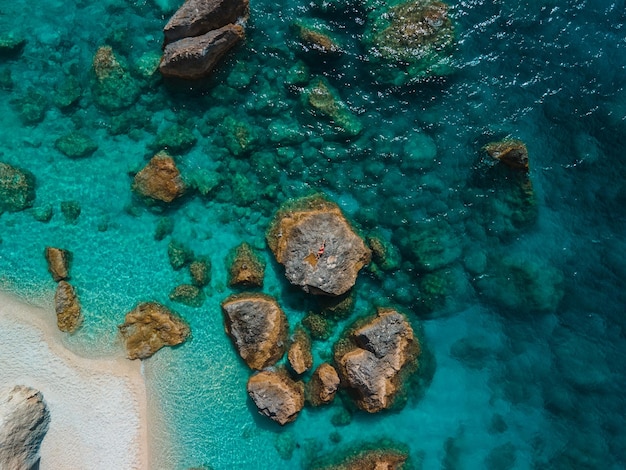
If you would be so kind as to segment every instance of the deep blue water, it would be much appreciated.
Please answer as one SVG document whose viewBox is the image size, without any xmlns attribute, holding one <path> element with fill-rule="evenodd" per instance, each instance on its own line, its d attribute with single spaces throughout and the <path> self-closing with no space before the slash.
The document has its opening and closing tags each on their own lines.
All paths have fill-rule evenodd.
<svg viewBox="0 0 626 470">
<path fill-rule="evenodd" d="M 194 338 L 179 348 L 165 348 L 144 363 L 152 405 L 162 413 L 152 419 L 151 432 L 156 442 L 151 468 L 307 468 L 314 459 L 358 444 L 388 438 L 408 447 L 415 469 L 617 469 L 626 467 L 625 374 L 626 165 L 623 155 L 626 132 L 626 41 L 624 0 L 449 1 L 458 41 L 452 55 L 453 75 L 397 88 L 378 82 L 359 42 L 366 16 L 356 1 L 330 12 L 321 2 L 252 2 L 246 40 L 205 84 L 193 87 L 165 83 L 159 78 L 138 80 L 137 97 L 127 109 L 110 111 L 98 107 L 93 96 L 91 62 L 98 47 L 107 43 L 133 72 L 141 59 L 159 56 L 163 25 L 179 4 L 165 0 L 82 2 L 49 1 L 36 7 L 21 1 L 0 0 L 0 31 L 27 39 L 21 53 L 0 57 L 0 160 L 31 170 L 37 178 L 36 209 L 50 204 L 55 214 L 48 223 L 36 221 L 31 210 L 0 215 L 0 286 L 39 302 L 50 303 L 54 285 L 47 272 L 42 250 L 49 244 L 73 251 L 72 276 L 84 308 L 85 324 L 67 343 L 90 354 L 105 354 L 119 343 L 116 326 L 138 301 L 157 300 L 172 307 L 190 322 Z M 377 234 L 397 247 L 403 261 L 398 269 L 378 277 L 364 269 L 357 283 L 355 317 L 371 313 L 376 304 L 394 305 L 407 312 L 430 354 L 403 410 L 371 416 L 356 412 L 347 426 L 334 426 L 331 419 L 344 408 L 339 400 L 325 409 L 306 408 L 295 423 L 280 428 L 257 414 L 244 389 L 250 372 L 237 357 L 223 329 L 219 303 L 232 292 L 226 285 L 225 260 L 230 249 L 245 240 L 262 252 L 268 263 L 264 290 L 280 299 L 293 328 L 311 307 L 306 295 L 288 286 L 264 242 L 265 228 L 282 201 L 321 190 L 338 203 L 364 234 Z M 130 193 L 132 176 L 153 154 L 157 136 L 176 123 L 192 133 L 197 142 L 174 156 L 186 180 L 202 182 L 206 194 L 194 193 L 168 210 L 149 208 Z M 362 123 L 364 132 L 352 139 L 338 134 L 325 119 L 314 118 L 286 78 L 295 66 L 307 68 L 311 77 L 324 76 Z M 214 263 L 205 305 L 195 310 L 169 301 L 168 292 L 189 277 L 185 271 L 172 271 L 167 256 L 168 240 L 176 239 Z M 486 161 L 480 150 L 487 142 L 508 137 L 522 139 L 529 147 L 532 196 L 520 197 L 519 177 Z M 336 59 L 306 53 L 294 38 L 293 21 L 304 16 L 326 21 L 341 39 L 345 53 Z M 55 140 L 75 129 L 88 135 L 99 145 L 94 155 L 72 161 L 55 149 Z M 228 145 L 228 117 L 246 125 L 254 139 L 247 155 L 232 155 Z M 414 251 L 422 238 L 435 240 L 435 271 L 426 271 Z M 57 103 L 61 88 L 67 84 L 81 93 L 75 105 L 62 109 Z M 79 200 L 82 210 L 75 224 L 65 222 L 60 202 Z M 36 122 L 25 121 L 24 108 L 37 98 L 46 113 Z M 173 233 L 160 242 L 154 239 L 155 228 L 165 216 L 173 222 Z M 317 363 L 329 352 L 333 340 L 315 343 Z M 276 450 L 280 443 L 294 446 L 290 461 Z"/>
</svg>

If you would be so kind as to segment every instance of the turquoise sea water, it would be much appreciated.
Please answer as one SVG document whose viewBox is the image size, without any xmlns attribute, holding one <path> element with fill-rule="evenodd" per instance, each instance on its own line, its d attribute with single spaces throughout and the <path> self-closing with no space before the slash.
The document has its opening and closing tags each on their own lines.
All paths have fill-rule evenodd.
<svg viewBox="0 0 626 470">
<path fill-rule="evenodd" d="M 179 5 L 170 0 L 46 2 L 40 5 L 0 0 L 0 32 L 27 39 L 21 52 L 0 56 L 0 160 L 30 170 L 37 178 L 36 210 L 50 204 L 54 213 L 49 223 L 36 221 L 32 210 L 0 215 L 0 286 L 35 301 L 49 303 L 55 286 L 45 267 L 44 246 L 59 246 L 73 251 L 72 278 L 84 308 L 85 324 L 67 343 L 91 354 L 105 354 L 119 344 L 116 326 L 139 301 L 156 300 L 173 308 L 190 323 L 194 338 L 179 348 L 165 348 L 144 363 L 152 407 L 161 411 L 149 425 L 155 445 L 150 468 L 167 470 L 195 467 L 265 469 L 308 468 L 313 460 L 362 443 L 389 439 L 408 448 L 415 469 L 617 469 L 626 466 L 625 354 L 626 194 L 623 148 L 626 137 L 626 22 L 625 1 L 577 0 L 450 0 L 457 42 L 452 55 L 454 73 L 446 78 L 396 88 L 378 82 L 359 43 L 365 15 L 356 1 L 337 9 L 319 2 L 252 2 L 246 41 L 206 83 L 194 87 L 141 77 L 137 64 L 160 53 L 163 25 Z M 272 215 L 283 201 L 320 190 L 336 201 L 364 234 L 374 234 L 396 245 L 402 257 L 400 268 L 377 276 L 364 269 L 357 283 L 355 316 L 372 313 L 375 305 L 396 305 L 408 314 L 430 354 L 403 410 L 371 416 L 356 411 L 347 425 L 335 426 L 332 419 L 344 409 L 340 399 L 325 409 L 305 408 L 295 423 L 281 428 L 258 415 L 244 388 L 250 372 L 238 358 L 223 330 L 220 302 L 234 291 L 227 288 L 225 261 L 229 250 L 245 240 L 260 250 L 268 263 L 264 291 L 279 298 L 293 328 L 314 305 L 306 295 L 289 286 L 265 245 L 264 234 Z M 155 141 L 174 124 L 192 133 L 195 144 L 172 152 L 185 178 L 204 188 L 168 209 L 149 208 L 130 193 L 132 177 L 155 152 Z M 358 138 L 339 134 L 325 119 L 312 116 L 296 88 L 285 84 L 292 68 L 307 69 L 310 77 L 324 76 L 364 126 Z M 173 271 L 166 248 L 172 238 L 212 261 L 212 278 L 203 307 L 194 309 L 169 301 L 168 292 L 190 278 L 186 270 Z M 97 48 L 109 44 L 133 76 L 125 108 L 110 110 L 95 102 L 91 64 Z M 520 197 L 518 177 L 485 161 L 481 146 L 508 136 L 523 140 L 529 148 L 532 198 Z M 330 59 L 301 48 L 291 24 L 301 17 L 326 21 L 344 44 L 344 55 Z M 54 141 L 74 130 L 90 136 L 99 147 L 90 157 L 71 160 L 56 149 Z M 252 148 L 244 155 L 233 151 L 229 117 L 247 126 Z M 60 210 L 63 201 L 79 201 L 82 211 L 75 223 L 68 223 Z M 173 222 L 173 233 L 159 242 L 153 235 L 163 217 Z M 79 91 L 77 102 L 67 108 L 58 103 L 63 90 Z M 315 343 L 317 364 L 329 353 L 333 340 Z M 429 245 L 434 269 L 426 269 L 416 252 Z M 42 116 L 29 117 L 35 103 Z"/>
</svg>

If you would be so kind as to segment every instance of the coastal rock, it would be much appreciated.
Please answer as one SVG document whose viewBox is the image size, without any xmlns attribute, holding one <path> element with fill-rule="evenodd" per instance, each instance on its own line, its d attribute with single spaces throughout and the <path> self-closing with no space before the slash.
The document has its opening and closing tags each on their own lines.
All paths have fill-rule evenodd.
<svg viewBox="0 0 626 470">
<path fill-rule="evenodd" d="M 407 371 L 414 365 L 420 352 L 419 345 L 407 320 L 403 315 L 392 309 L 379 308 L 375 318 L 351 332 L 348 341 L 339 342 L 335 349 L 335 361 L 338 366 L 338 371 L 345 384 L 355 392 L 357 405 L 362 409 L 371 413 L 392 407 L 395 396 L 401 385 L 402 372 Z"/>
<path fill-rule="evenodd" d="M 526 146 L 522 141 L 513 139 L 512 139 L 489 143 L 484 147 L 484 151 L 491 157 L 501 162 L 512 168 L 527 171 L 529 170 L 529 166 L 528 151 Z"/>
<path fill-rule="evenodd" d="M 246 36 L 242 26 L 235 24 L 229 24 L 220 28 L 196 37 L 188 37 L 169 44 L 165 47 L 159 70 L 164 77 L 170 77 L 186 79 L 198 79 L 209 75 L 221 58 Z"/>
<path fill-rule="evenodd" d="M 183 343 L 190 335 L 190 328 L 186 322 L 164 306 L 155 302 L 149 302 L 140 304 L 126 315 L 125 323 L 118 327 L 124 339 L 129 359 L 144 359 L 151 356 L 164 346 L 173 346 Z"/>
<path fill-rule="evenodd" d="M 0 213 L 5 211 L 14 212 L 22 210 L 32 206 L 35 199 L 35 176 L 27 170 L 23 170 L 5 163 L 0 162 Z"/>
<path fill-rule="evenodd" d="M 140 171 L 136 175 L 132 187 L 133 191 L 144 197 L 154 200 L 169 203 L 185 194 L 185 185 L 177 168 L 173 158 L 164 153 L 159 153 L 153 157 L 147 165 Z"/>
<path fill-rule="evenodd" d="M 248 243 L 241 243 L 235 250 L 232 262 L 230 264 L 228 285 L 232 286 L 262 287 L 264 275 L 265 266 L 259 257 Z"/>
<path fill-rule="evenodd" d="M 57 282 L 71 278 L 70 277 L 69 272 L 69 266 L 72 255 L 70 251 L 53 247 L 45 247 L 45 255 L 48 265 L 48 269 L 53 278 Z"/>
<path fill-rule="evenodd" d="M 247 390 L 249 395 L 256 405 L 260 413 L 282 425 L 295 420 L 299 412 L 304 407 L 304 387 L 302 382 L 294 382 L 284 373 L 266 370 L 258 373 L 250 377 L 247 386 Z"/>
<path fill-rule="evenodd" d="M 0 467 L 4 470 L 25 470 L 35 468 L 39 459 L 39 450 L 50 423 L 50 413 L 41 392 L 26 386 L 17 385 L 12 388 L 6 389 L 0 392 Z"/>
<path fill-rule="evenodd" d="M 234 24 L 240 19 L 247 19 L 249 12 L 249 0 L 187 0 L 176 12 L 164 27 L 165 45 L 184 38 L 199 36 L 222 27 L 229 24 Z"/>
<path fill-rule="evenodd" d="M 297 327 L 293 339 L 288 351 L 288 361 L 292 368 L 298 375 L 302 374 L 311 368 L 313 363 L 313 358 L 311 352 L 311 340 L 308 334 L 302 327 Z"/>
<path fill-rule="evenodd" d="M 226 332 L 231 338 L 239 354 L 251 369 L 260 370 L 276 363 L 284 354 L 286 347 L 288 327 L 286 316 L 274 298 L 264 294 L 254 293 L 244 293 L 231 296 L 225 300 L 222 304 Z"/>
<path fill-rule="evenodd" d="M 82 321 L 81 312 L 81 306 L 76 294 L 75 290 L 71 284 L 64 280 L 60 280 L 57 286 L 54 299 L 57 318 L 57 324 L 59 329 L 64 332 L 73 333 L 78 327 Z"/>
<path fill-rule="evenodd" d="M 355 283 L 359 270 L 370 262 L 371 252 L 361 237 L 357 235 L 337 205 L 319 196 L 300 199 L 287 206 L 283 206 L 274 217 L 266 236 L 268 244 L 278 262 L 285 266 L 285 275 L 292 284 L 300 286 L 305 291 L 310 293 L 337 296 L 347 292 Z"/>
<path fill-rule="evenodd" d="M 322 363 L 314 372 L 310 381 L 307 385 L 307 399 L 313 406 L 317 406 L 330 403 L 334 398 L 337 390 L 340 384 L 340 379 L 334 367 L 327 363 Z"/>
</svg>

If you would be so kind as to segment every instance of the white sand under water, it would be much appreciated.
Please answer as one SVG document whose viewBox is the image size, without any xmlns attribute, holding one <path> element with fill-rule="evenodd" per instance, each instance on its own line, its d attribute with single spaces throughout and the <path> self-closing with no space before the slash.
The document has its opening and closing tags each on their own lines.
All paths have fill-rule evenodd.
<svg viewBox="0 0 626 470">
<path fill-rule="evenodd" d="M 78 356 L 63 345 L 62 340 L 64 334 L 56 328 L 56 314 L 23 302 L 6 293 L 0 292 L 0 387 L 21 384 L 36 388 L 42 392 L 51 414 L 50 427 L 42 444 L 40 470 L 75 470 L 79 469 L 102 470 L 148 469 L 148 446 L 146 390 L 140 362 L 127 360 L 122 355 L 109 359 L 90 359 Z"/>
</svg>

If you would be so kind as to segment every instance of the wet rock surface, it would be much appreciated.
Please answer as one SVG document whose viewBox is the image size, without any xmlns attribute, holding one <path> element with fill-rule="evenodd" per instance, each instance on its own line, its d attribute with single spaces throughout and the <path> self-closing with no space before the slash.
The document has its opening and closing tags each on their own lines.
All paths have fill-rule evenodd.
<svg viewBox="0 0 626 470">
<path fill-rule="evenodd" d="M 304 407 L 304 387 L 302 382 L 295 382 L 284 373 L 266 370 L 258 373 L 250 377 L 247 386 L 247 390 L 249 395 L 257 407 L 260 413 L 282 425 L 286 424 L 295 420 L 299 412 Z"/>
<path fill-rule="evenodd" d="M 302 327 L 298 327 L 295 331 L 292 342 L 288 351 L 288 360 L 291 367 L 296 374 L 302 374 L 311 368 L 313 363 L 313 359 L 311 351 L 311 340 L 308 334 Z"/>
<path fill-rule="evenodd" d="M 268 244 L 278 262 L 284 265 L 287 279 L 308 293 L 337 296 L 347 292 L 355 283 L 359 270 L 371 261 L 371 252 L 361 237 L 357 235 L 337 205 L 319 196 L 297 200 L 292 205 L 281 208 L 276 215 L 267 233 Z"/>
<path fill-rule="evenodd" d="M 79 327 L 82 321 L 81 310 L 81 306 L 73 286 L 66 281 L 60 280 L 57 286 L 54 299 L 58 328 L 62 331 L 72 333 Z"/>
<path fill-rule="evenodd" d="M 375 317 L 367 323 L 351 331 L 348 339 L 336 345 L 335 359 L 342 381 L 355 393 L 357 406 L 362 409 L 371 413 L 390 408 L 393 404 L 395 395 L 402 386 L 402 372 L 408 372 L 415 363 L 420 351 L 419 345 L 406 318 L 396 310 L 379 308 Z"/>
<path fill-rule="evenodd" d="M 144 359 L 151 356 L 164 346 L 174 346 L 182 343 L 187 340 L 191 333 L 188 324 L 181 318 L 164 306 L 155 302 L 147 302 L 140 304 L 126 315 L 124 324 L 118 327 L 124 339 L 129 359 Z"/>
<path fill-rule="evenodd" d="M 330 403 L 334 398 L 337 390 L 340 384 L 340 379 L 335 368 L 327 363 L 323 363 L 315 370 L 307 386 L 307 399 L 313 406 L 317 406 Z"/>
<path fill-rule="evenodd" d="M 27 386 L 17 385 L 0 391 L 0 467 L 4 470 L 29 470 L 37 467 L 39 459 L 39 450 L 50 424 L 50 412 L 41 392 Z"/>
<path fill-rule="evenodd" d="M 287 319 L 284 313 L 274 298 L 264 294 L 252 293 L 244 293 L 231 296 L 222 303 L 222 309 L 226 332 L 231 338 L 239 354 L 250 368 L 260 370 L 277 362 L 283 355 L 286 348 L 288 328 Z"/>
<path fill-rule="evenodd" d="M 46 247 L 45 251 L 45 255 L 48 265 L 48 269 L 53 278 L 57 282 L 63 280 L 69 279 L 69 267 L 72 255 L 70 251 L 63 249 L 52 247 Z"/>
</svg>

